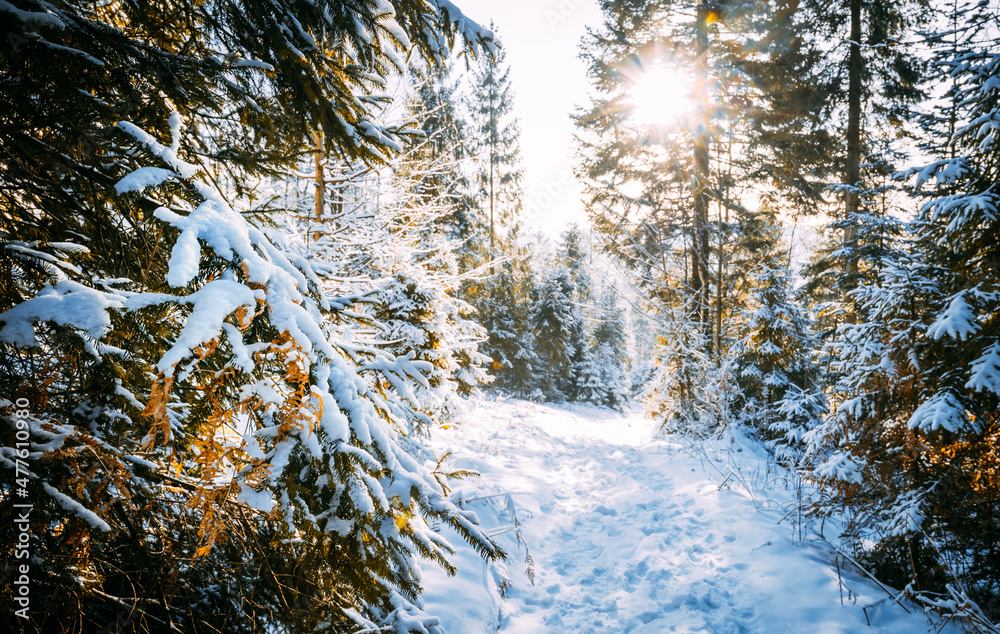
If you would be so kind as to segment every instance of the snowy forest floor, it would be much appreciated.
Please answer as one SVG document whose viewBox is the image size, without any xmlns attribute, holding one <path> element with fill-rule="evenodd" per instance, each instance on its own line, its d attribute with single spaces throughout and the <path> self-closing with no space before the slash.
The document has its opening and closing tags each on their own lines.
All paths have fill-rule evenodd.
<svg viewBox="0 0 1000 634">
<path fill-rule="evenodd" d="M 526 401 L 471 401 L 465 423 L 435 431 L 431 441 L 436 452 L 453 451 L 446 468 L 474 469 L 483 476 L 458 482 L 452 490 L 509 552 L 508 563 L 484 566 L 473 551 L 452 534 L 459 574 L 452 578 L 433 565 L 424 565 L 426 612 L 439 616 L 450 634 L 489 632 L 612 632 L 616 633 L 707 632 L 723 633 L 778 632 L 828 633 L 877 632 L 907 634 L 932 630 L 931 622 L 916 606 L 892 604 L 887 593 L 837 557 L 831 545 L 807 528 L 799 541 L 794 476 L 769 463 L 765 453 L 748 440 L 733 437 L 703 441 L 656 438 L 654 424 L 636 411 L 622 414 L 583 405 L 543 406 Z M 950 626 L 940 631 L 959 632 L 962 628 Z"/>
</svg>

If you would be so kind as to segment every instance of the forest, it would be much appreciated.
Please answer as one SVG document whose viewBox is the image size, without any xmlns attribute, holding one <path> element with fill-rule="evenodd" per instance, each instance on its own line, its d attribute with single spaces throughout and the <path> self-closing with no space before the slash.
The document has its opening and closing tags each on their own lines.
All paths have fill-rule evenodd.
<svg viewBox="0 0 1000 634">
<path fill-rule="evenodd" d="M 383 632 L 444 634 L 445 628 L 423 601 L 428 568 L 463 575 L 452 534 L 488 568 L 516 557 L 457 492 L 475 474 L 430 440 L 441 430 L 461 429 L 482 398 L 644 413 L 662 438 L 706 439 L 744 434 L 807 489 L 795 499 L 800 525 L 838 525 L 844 556 L 901 601 L 972 631 L 1000 633 L 1000 4 L 993 0 L 597 0 L 602 22 L 589 25 L 576 53 L 587 67 L 588 99 L 573 111 L 575 167 L 587 221 L 554 235 L 534 231 L 527 217 L 516 77 L 499 27 L 475 21 L 449 0 L 0 0 L 0 514 L 4 618 L 16 632 Z"/>
</svg>

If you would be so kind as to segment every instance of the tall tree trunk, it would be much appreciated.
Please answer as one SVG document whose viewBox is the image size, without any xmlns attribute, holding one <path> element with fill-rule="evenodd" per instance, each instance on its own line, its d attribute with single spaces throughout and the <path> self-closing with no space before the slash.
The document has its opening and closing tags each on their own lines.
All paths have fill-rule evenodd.
<svg viewBox="0 0 1000 634">
<path fill-rule="evenodd" d="M 848 65 L 849 81 L 848 110 L 847 151 L 845 170 L 845 184 L 850 188 L 845 195 L 845 221 L 859 210 L 859 198 L 856 189 L 860 184 L 861 138 L 861 102 L 862 76 L 864 65 L 861 53 L 862 30 L 861 25 L 861 0 L 850 0 L 850 17 L 851 39 Z M 844 246 L 850 246 L 856 238 L 856 228 L 848 224 L 844 230 Z M 851 254 L 845 266 L 845 273 L 850 276 L 857 275 L 858 263 L 855 256 Z"/>
<path fill-rule="evenodd" d="M 723 311 L 726 298 L 725 294 L 728 286 L 726 264 L 726 253 L 729 219 L 729 207 L 728 200 L 729 194 L 728 187 L 723 191 L 720 177 L 720 202 L 718 206 L 718 240 L 716 286 L 716 295 L 714 341 L 717 368 L 721 363 L 722 357 L 721 333 L 723 321 Z M 727 173 L 727 183 L 732 182 L 733 148 L 733 140 L 730 134 L 726 147 L 728 168 Z"/>
<path fill-rule="evenodd" d="M 710 117 L 708 87 L 709 63 L 708 59 L 709 39 L 709 19 L 712 14 L 708 1 L 702 0 L 697 11 L 696 48 L 697 56 L 695 64 L 696 75 L 694 89 L 694 99 L 697 110 L 697 120 L 694 138 L 694 181 L 692 261 L 691 285 L 698 305 L 698 315 L 705 335 L 711 341 L 711 321 L 709 317 L 709 286 L 708 263 L 709 250 L 708 219 L 710 163 Z"/>
<path fill-rule="evenodd" d="M 314 208 L 314 213 L 317 224 L 321 222 L 322 217 L 325 204 L 324 200 L 325 196 L 325 185 L 324 160 L 325 156 L 324 147 L 324 137 L 322 132 L 314 132 L 315 185 Z M 318 239 L 321 234 L 317 230 L 314 234 L 314 239 Z"/>
<path fill-rule="evenodd" d="M 489 177 L 490 209 L 490 260 L 492 263 L 495 246 L 494 229 L 494 167 L 496 160 L 496 144 L 498 132 L 497 128 L 498 124 L 495 113 L 496 89 L 494 82 L 494 64 L 491 62 L 489 71 L 490 83 L 490 165 Z"/>
</svg>

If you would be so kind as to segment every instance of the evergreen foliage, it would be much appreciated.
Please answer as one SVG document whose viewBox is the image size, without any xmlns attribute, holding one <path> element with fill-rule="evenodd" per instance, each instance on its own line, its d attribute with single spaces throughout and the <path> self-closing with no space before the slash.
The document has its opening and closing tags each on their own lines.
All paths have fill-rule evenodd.
<svg viewBox="0 0 1000 634">
<path fill-rule="evenodd" d="M 818 255 L 808 273 L 815 290 L 826 288 L 833 291 L 824 299 L 828 304 L 820 318 L 832 329 L 843 321 L 854 323 L 860 319 L 849 292 L 878 273 L 879 251 L 890 247 L 883 239 L 898 235 L 899 228 L 888 208 L 888 196 L 893 188 L 886 183 L 898 162 L 904 160 L 899 141 L 910 136 L 906 123 L 909 105 L 924 96 L 920 82 L 923 62 L 903 40 L 907 33 L 927 23 L 929 13 L 927 2 L 920 0 L 901 2 L 866 2 L 847 0 L 843 2 L 808 3 L 804 11 L 811 16 L 820 41 L 837 41 L 849 32 L 846 45 L 834 49 L 819 66 L 829 88 L 825 95 L 826 109 L 834 123 L 831 138 L 842 142 L 829 144 L 826 151 L 834 157 L 841 178 L 828 189 L 842 196 L 843 210 L 829 226 L 831 247 Z M 840 231 L 840 245 L 834 235 Z"/>
<path fill-rule="evenodd" d="M 914 592 L 949 594 L 956 579 L 990 616 L 1000 613 L 998 598 L 998 481 L 998 339 L 997 199 L 998 163 L 996 121 L 1000 107 L 996 87 L 1000 61 L 987 43 L 996 41 L 984 25 L 997 17 L 986 6 L 973 4 L 950 16 L 950 28 L 929 37 L 935 56 L 929 82 L 947 82 L 950 111 L 921 118 L 933 163 L 906 171 L 899 177 L 910 179 L 910 191 L 922 204 L 908 229 L 904 252 L 884 261 L 875 283 L 860 285 L 854 293 L 863 321 L 842 326 L 834 343 L 842 366 L 836 412 L 811 435 L 819 462 L 814 472 L 832 494 L 821 509 L 846 508 L 854 520 L 850 527 L 867 557 L 886 577 L 909 585 Z"/>
<path fill-rule="evenodd" d="M 535 295 L 535 283 L 530 267 L 532 260 L 526 249 L 520 246 L 513 256 L 495 265 L 495 272 L 485 281 L 485 297 L 479 300 L 473 299 L 478 305 L 479 323 L 487 330 L 488 338 L 482 348 L 483 352 L 493 360 L 490 366 L 492 375 L 495 379 L 494 386 L 509 393 L 524 396 L 531 394 L 536 386 L 537 372 L 540 367 L 531 320 L 533 315 L 532 299 Z"/>
<path fill-rule="evenodd" d="M 588 212 L 608 248 L 633 272 L 638 284 L 662 314 L 690 313 L 704 334 L 706 350 L 720 368 L 727 354 L 730 323 L 739 313 L 745 256 L 753 251 L 754 232 L 742 230 L 754 221 L 745 201 L 755 184 L 766 206 L 789 208 L 794 214 L 813 213 L 821 201 L 825 176 L 830 168 L 819 159 L 828 155 L 829 135 L 823 128 L 828 87 L 819 79 L 822 56 L 809 40 L 809 22 L 799 4 L 627 2 L 609 0 L 601 4 L 605 17 L 603 28 L 590 31 L 582 49 L 596 93 L 592 103 L 575 117 L 581 132 L 582 175 Z M 673 123 L 637 121 L 633 93 L 662 68 L 674 74 L 678 91 L 689 92 L 688 107 Z M 806 160 L 810 170 L 797 169 Z"/>
<path fill-rule="evenodd" d="M 591 282 L 587 269 L 586 250 L 583 243 L 583 236 L 577 225 L 571 225 L 562 235 L 562 240 L 557 253 L 558 266 L 563 267 L 566 272 L 571 288 L 569 295 L 572 306 L 571 310 L 572 316 L 569 337 L 569 376 L 566 377 L 564 395 L 571 400 L 591 400 L 581 395 L 584 365 L 592 365 L 596 360 L 590 358 L 586 308 L 591 299 Z M 597 376 L 591 373 L 589 381 L 594 382 Z"/>
<path fill-rule="evenodd" d="M 413 128 L 376 122 L 387 75 L 403 70 L 398 53 L 410 48 L 435 61 L 460 34 L 490 54 L 493 39 L 446 2 L 265 2 L 133 4 L 17 1 L 1 6 L 11 45 L 0 52 L 2 174 L 0 360 L 3 400 L 4 515 L 10 515 L 16 456 L 26 459 L 31 500 L 32 591 L 68 607 L 59 611 L 33 601 L 31 621 L 13 618 L 8 600 L 7 621 L 27 631 L 96 631 L 109 628 L 139 631 L 344 631 L 392 627 L 398 631 L 437 632 L 436 621 L 419 610 L 418 555 L 448 567 L 449 545 L 429 528 L 429 521 L 451 524 L 487 558 L 503 555 L 408 450 L 409 385 L 424 383 L 431 364 L 337 336 L 338 324 L 350 320 L 364 294 L 332 295 L 310 263 L 285 242 L 267 207 L 251 206 L 259 179 L 280 176 L 321 138 L 329 155 L 379 165 L 416 137 Z M 15 454 L 18 409 L 26 410 L 31 454 Z M 11 557 L 15 541 L 8 526 L 3 544 Z"/>
<path fill-rule="evenodd" d="M 506 60 L 506 53 L 502 49 L 496 57 L 481 56 L 472 66 L 470 76 L 471 89 L 467 99 L 470 134 L 466 141 L 471 147 L 475 172 L 474 184 L 477 199 L 482 201 L 483 222 L 486 230 L 491 259 L 511 251 L 521 208 L 523 171 L 521 164 L 519 123 L 513 113 L 514 105 L 509 65 Z"/>
<path fill-rule="evenodd" d="M 534 389 L 533 373 L 537 365 L 532 334 L 530 303 L 534 285 L 530 252 L 519 243 L 522 169 L 519 145 L 520 131 L 514 108 L 509 66 L 502 51 L 497 57 L 480 57 L 470 65 L 465 78 L 468 84 L 468 93 L 464 99 L 463 135 L 460 141 L 467 155 L 466 169 L 470 199 L 475 201 L 474 219 L 468 223 L 475 228 L 465 237 L 460 254 L 460 271 L 473 273 L 460 286 L 459 295 L 473 307 L 487 337 L 481 350 L 493 360 L 489 366 L 496 388 L 525 396 Z"/>
<path fill-rule="evenodd" d="M 629 366 L 628 343 L 622 312 L 615 293 L 609 290 L 604 293 L 597 307 L 596 317 L 597 323 L 592 332 L 592 343 L 586 357 L 586 362 L 578 375 L 579 389 L 582 400 L 621 410 L 629 401 L 631 389 L 628 373 Z"/>
<path fill-rule="evenodd" d="M 818 425 L 825 410 L 820 378 L 812 358 L 814 348 L 811 325 L 790 295 L 788 271 L 765 265 L 750 275 L 749 306 L 735 362 L 736 383 L 738 387 L 735 407 L 742 422 L 750 426 L 758 436 L 772 443 L 778 460 L 794 462 L 797 453 L 801 453 L 803 436 Z"/>
<path fill-rule="evenodd" d="M 541 363 L 540 374 L 544 379 L 543 388 L 546 397 L 552 400 L 561 400 L 575 388 L 573 381 L 572 362 L 575 352 L 573 337 L 574 327 L 574 312 L 572 300 L 573 287 L 570 275 L 565 270 L 555 269 L 539 284 L 533 308 L 532 322 L 537 354 Z"/>
<path fill-rule="evenodd" d="M 710 405 L 707 387 L 712 370 L 712 365 L 706 354 L 704 336 L 689 315 L 677 311 L 675 318 L 660 323 L 660 334 L 657 341 L 657 356 L 656 367 L 644 394 L 645 407 L 649 414 L 661 422 L 661 427 L 665 432 L 690 434 L 698 436 L 709 432 L 719 421 L 709 419 Z"/>
<path fill-rule="evenodd" d="M 30 499 L 31 621 L 4 612 L 19 631 L 443 632 L 422 607 L 419 559 L 452 571 L 452 547 L 437 531 L 447 525 L 487 560 L 505 556 L 471 513 L 458 508 L 423 442 L 436 424 L 461 420 L 464 398 L 486 385 L 517 396 L 626 408 L 637 376 L 646 408 L 665 432 L 706 435 L 738 423 L 815 485 L 811 513 L 841 520 L 848 545 L 880 578 L 936 609 L 1000 616 L 1000 66 L 995 1 L 776 0 L 772 2 L 599 0 L 604 23 L 588 31 L 581 50 L 594 91 L 576 117 L 585 205 L 597 237 L 571 225 L 556 246 L 528 247 L 520 225 L 523 174 L 510 68 L 491 31 L 469 21 L 449 0 L 162 2 L 0 0 L 6 32 L 0 60 L 0 467 L 0 517 Z M 638 94 L 656 76 L 669 76 L 686 98 L 672 119 L 642 120 Z M 803 216 L 832 217 L 798 280 L 790 237 Z M 398 79 L 411 89 L 400 116 L 385 93 Z M 0 531 L 11 562 L 20 536 L 10 521 Z M 593 241 L 625 268 L 617 278 Z M 17 590 L 8 574 L 0 587 L 11 600 Z"/>
<path fill-rule="evenodd" d="M 412 188 L 413 195 L 424 204 L 432 202 L 439 207 L 439 216 L 435 222 L 444 229 L 447 238 L 457 242 L 456 261 L 460 274 L 472 271 L 485 260 L 484 224 L 482 218 L 481 202 L 465 166 L 473 157 L 466 140 L 471 126 L 458 106 L 459 82 L 450 75 L 455 61 L 450 58 L 443 65 L 410 64 L 410 74 L 417 87 L 409 105 L 411 114 L 416 120 L 424 137 L 412 154 L 410 163 L 398 166 L 404 172 L 409 169 L 414 170 Z"/>
</svg>

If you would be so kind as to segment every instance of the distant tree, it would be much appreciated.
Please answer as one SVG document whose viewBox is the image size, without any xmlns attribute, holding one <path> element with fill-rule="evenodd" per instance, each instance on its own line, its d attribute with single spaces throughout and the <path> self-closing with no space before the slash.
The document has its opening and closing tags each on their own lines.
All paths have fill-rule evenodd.
<svg viewBox="0 0 1000 634">
<path fill-rule="evenodd" d="M 486 329 L 487 341 L 483 349 L 492 359 L 491 374 L 496 378 L 495 387 L 518 394 L 529 394 L 534 386 L 533 374 L 538 363 L 534 353 L 530 301 L 534 286 L 530 252 L 519 243 L 523 169 L 521 165 L 519 121 L 515 115 L 510 69 L 503 52 L 495 58 L 482 57 L 473 63 L 468 74 L 469 92 L 465 101 L 468 134 L 463 141 L 468 148 L 471 192 L 476 201 L 479 227 L 476 239 L 481 246 L 474 260 L 480 271 L 461 285 L 460 296 L 475 307 L 478 321 Z"/>
<path fill-rule="evenodd" d="M 629 365 L 628 350 L 628 343 L 622 311 L 614 291 L 609 290 L 604 293 L 597 307 L 596 314 L 597 322 L 592 333 L 592 343 L 587 355 L 586 363 L 580 375 L 581 400 L 586 400 L 617 409 L 623 409 L 630 399 L 631 389 L 628 372 Z"/>
<path fill-rule="evenodd" d="M 521 165 L 519 121 L 514 114 L 514 96 L 505 52 L 501 50 L 496 57 L 481 56 L 472 66 L 470 77 L 471 87 L 467 102 L 469 114 L 470 141 L 477 197 L 481 202 L 484 215 L 483 222 L 488 238 L 490 260 L 510 250 L 510 232 L 517 224 L 521 209 L 523 169 Z"/>
<path fill-rule="evenodd" d="M 591 300 L 591 282 L 588 263 L 588 251 L 583 239 L 583 235 L 578 226 L 574 224 L 561 234 L 561 240 L 555 257 L 559 267 L 566 271 L 571 289 L 570 294 L 572 317 L 569 337 L 572 350 L 570 357 L 569 373 L 564 379 L 563 395 L 570 400 L 585 400 L 581 395 L 581 373 L 586 363 L 590 346 L 590 334 L 587 327 L 588 316 L 588 306 Z"/>
<path fill-rule="evenodd" d="M 519 247 L 511 257 L 496 265 L 493 273 L 484 281 L 485 299 L 478 301 L 478 321 L 486 330 L 488 339 L 481 350 L 492 359 L 491 373 L 495 378 L 494 387 L 513 393 L 526 396 L 533 391 L 540 362 L 536 354 L 532 322 L 532 298 L 535 294 L 535 281 L 531 270 L 532 258 L 527 248 Z"/>
<path fill-rule="evenodd" d="M 555 268 L 537 288 L 537 297 L 533 306 L 532 326 L 536 345 L 536 353 L 541 361 L 540 378 L 544 378 L 545 397 L 556 400 L 565 398 L 568 390 L 573 389 L 572 380 L 572 360 L 576 351 L 573 342 L 574 313 L 572 299 L 573 288 L 569 274 L 564 270 Z"/>
<path fill-rule="evenodd" d="M 410 114 L 419 126 L 424 138 L 408 153 L 410 160 L 398 166 L 401 171 L 413 170 L 416 177 L 410 178 L 414 196 L 424 201 L 433 200 L 438 207 L 438 217 L 435 224 L 443 228 L 446 238 L 456 242 L 455 257 L 459 273 L 466 273 L 478 267 L 487 257 L 486 228 L 482 218 L 482 202 L 472 178 L 468 174 L 467 163 L 475 156 L 467 140 L 472 126 L 459 106 L 459 79 L 452 77 L 456 64 L 450 57 L 446 65 L 429 65 L 420 61 L 410 64 L 409 77 L 415 85 L 409 104 Z"/>
</svg>

